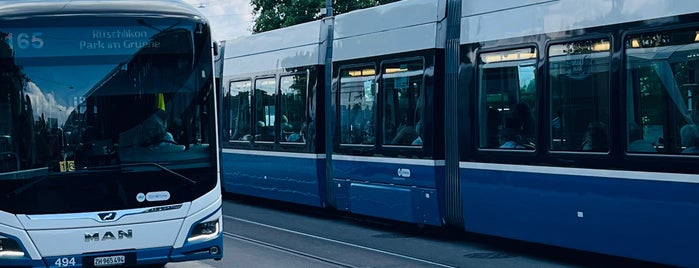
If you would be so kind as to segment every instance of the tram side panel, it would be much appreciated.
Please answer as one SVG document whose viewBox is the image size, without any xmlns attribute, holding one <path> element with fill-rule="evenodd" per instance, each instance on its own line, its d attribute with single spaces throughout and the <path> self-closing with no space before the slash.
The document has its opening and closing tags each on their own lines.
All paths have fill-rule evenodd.
<svg viewBox="0 0 699 268">
<path fill-rule="evenodd" d="M 253 104 L 251 108 L 233 104 L 229 107 L 229 112 L 238 113 L 231 116 L 228 139 L 230 141 L 222 143 L 222 179 L 224 188 L 227 192 L 320 207 L 325 207 L 325 157 L 319 149 L 318 140 L 317 124 L 315 106 L 318 102 L 314 82 L 303 81 L 303 86 L 312 85 L 305 94 L 297 94 L 298 90 L 285 89 L 291 94 L 283 93 L 281 88 L 275 100 L 267 103 L 284 102 L 280 99 L 286 99 L 288 105 L 300 106 L 302 111 L 293 111 L 283 104 L 271 109 L 267 106 L 261 105 L 262 94 L 250 96 Z M 251 80 L 233 81 L 232 85 L 239 83 L 246 85 L 261 84 L 263 80 L 268 81 L 283 81 L 287 78 L 294 77 L 300 81 L 307 79 L 317 81 L 318 77 L 314 73 L 324 69 L 315 67 L 304 71 L 269 77 L 265 76 Z M 256 120 L 243 120 L 241 109 L 255 115 Z M 278 117 L 268 114 L 258 115 L 278 109 Z M 233 96 L 234 101 L 247 98 Z M 270 129 L 278 131 L 275 135 L 269 133 Z M 287 110 L 289 114 L 282 114 L 280 110 Z M 297 99 L 295 104 L 288 99 Z M 280 87 L 284 88 L 284 83 L 280 82 Z M 236 121 L 245 121 L 242 125 Z"/>
<path fill-rule="evenodd" d="M 251 154 L 246 150 L 223 149 L 222 164 L 225 171 L 222 175 L 225 189 L 227 192 L 276 200 L 313 206 L 324 206 L 324 194 L 319 190 L 325 187 L 319 183 L 324 176 L 324 162 L 314 154 L 281 154 L 269 155 Z"/>
<path fill-rule="evenodd" d="M 440 226 L 443 222 L 442 203 L 439 194 L 444 171 L 444 164 L 441 147 L 442 107 L 438 106 L 438 98 L 443 90 L 443 79 L 436 76 L 441 74 L 443 50 L 443 21 L 445 14 L 445 1 L 410 0 L 398 2 L 337 16 L 335 22 L 333 61 L 333 106 L 336 124 L 333 129 L 332 175 L 331 189 L 336 208 L 358 214 L 406 222 Z"/>
<path fill-rule="evenodd" d="M 318 21 L 259 34 L 240 40 L 226 42 L 226 61 L 224 65 L 224 90 L 222 118 L 223 123 L 222 176 L 224 189 L 228 192 L 314 206 L 326 207 L 325 158 L 319 142 L 323 142 L 322 120 L 323 116 L 319 111 L 323 105 L 323 76 L 324 70 L 319 53 L 322 49 L 318 42 L 321 25 Z"/>
<path fill-rule="evenodd" d="M 332 161 L 333 187 L 336 208 L 354 213 L 400 221 L 439 226 L 443 224 L 442 200 L 439 196 L 440 178 L 444 176 L 444 161 L 440 160 L 439 149 L 441 131 L 437 127 L 443 115 L 434 101 L 442 87 L 441 80 L 433 78 L 437 53 L 434 49 L 417 52 L 360 59 L 337 63 L 337 90 L 335 95 L 337 123 L 335 130 L 335 144 Z"/>
<path fill-rule="evenodd" d="M 699 258 L 689 253 L 698 251 L 696 226 L 699 222 L 696 212 L 699 207 L 698 199 L 692 197 L 699 187 L 696 183 L 688 183 L 673 181 L 658 181 L 638 179 L 646 174 L 617 171 L 602 175 L 594 170 L 556 167 L 534 168 L 523 166 L 516 167 L 517 172 L 509 171 L 514 167 L 497 164 L 468 165 L 462 163 L 462 200 L 467 214 L 465 227 L 468 231 L 613 255 L 683 266 L 692 266 L 698 263 Z M 654 174 L 657 179 L 675 176 L 671 174 Z"/>
</svg>

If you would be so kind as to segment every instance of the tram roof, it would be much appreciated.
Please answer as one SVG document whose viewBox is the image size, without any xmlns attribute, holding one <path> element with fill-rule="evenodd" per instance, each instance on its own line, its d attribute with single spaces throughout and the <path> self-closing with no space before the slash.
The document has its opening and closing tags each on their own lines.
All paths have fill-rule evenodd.
<svg viewBox="0 0 699 268">
<path fill-rule="evenodd" d="M 462 1 L 461 37 L 461 44 L 490 41 L 536 35 L 589 29 L 595 27 L 664 18 L 699 12 L 699 1 L 659 1 L 617 0 L 613 1 L 597 0 L 584 1 L 572 0 L 534 0 L 530 1 L 510 0 L 495 1 L 485 0 Z M 647 23 L 644 27 L 652 26 Z"/>
</svg>

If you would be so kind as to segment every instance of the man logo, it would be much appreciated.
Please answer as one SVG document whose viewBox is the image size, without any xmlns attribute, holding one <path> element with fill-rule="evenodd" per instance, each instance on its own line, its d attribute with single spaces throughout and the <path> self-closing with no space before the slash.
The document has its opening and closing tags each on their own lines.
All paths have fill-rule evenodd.
<svg viewBox="0 0 699 268">
<path fill-rule="evenodd" d="M 132 239 L 133 235 L 133 231 L 130 229 L 126 230 L 118 230 L 115 235 L 112 231 L 107 231 L 103 233 L 95 232 L 97 233 L 85 233 L 84 236 L 85 242 L 97 242 L 111 240 Z"/>
<path fill-rule="evenodd" d="M 116 216 L 116 213 L 114 212 L 110 212 L 106 213 L 100 213 L 98 214 L 99 218 L 103 221 L 110 221 L 115 220 Z"/>
</svg>

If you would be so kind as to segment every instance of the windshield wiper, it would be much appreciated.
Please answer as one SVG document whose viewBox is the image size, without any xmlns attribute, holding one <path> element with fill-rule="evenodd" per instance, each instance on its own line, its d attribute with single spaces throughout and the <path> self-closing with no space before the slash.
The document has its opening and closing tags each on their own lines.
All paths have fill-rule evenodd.
<svg viewBox="0 0 699 268">
<path fill-rule="evenodd" d="M 145 166 L 154 166 L 178 178 L 179 178 L 193 186 L 197 184 L 197 182 L 187 177 L 186 176 L 166 167 L 154 162 L 145 162 L 143 163 L 135 163 L 121 164 L 121 168 L 122 167 Z"/>
<path fill-rule="evenodd" d="M 24 192 L 35 185 L 45 180 L 50 177 L 53 173 L 47 173 L 38 178 L 35 179 L 29 183 L 17 188 L 11 192 L 10 192 L 5 195 L 5 199 L 9 199 L 18 195 Z"/>
</svg>

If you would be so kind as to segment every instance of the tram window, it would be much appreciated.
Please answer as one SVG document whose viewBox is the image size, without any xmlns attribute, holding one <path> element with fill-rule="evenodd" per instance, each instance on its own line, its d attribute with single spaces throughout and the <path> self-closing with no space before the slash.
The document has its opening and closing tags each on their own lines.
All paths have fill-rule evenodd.
<svg viewBox="0 0 699 268">
<path fill-rule="evenodd" d="M 298 75 L 285 76 L 281 77 L 280 83 L 281 95 L 281 101 L 280 105 L 281 117 L 280 124 L 281 138 L 281 142 L 300 143 L 305 143 L 305 132 L 307 127 L 306 114 L 305 107 L 306 109 L 307 81 L 308 79 L 306 74 L 296 74 Z"/>
<path fill-rule="evenodd" d="M 275 78 L 264 78 L 255 80 L 255 91 L 254 95 L 256 107 L 256 116 L 255 141 L 270 142 L 274 142 L 275 138 L 275 132 L 276 108 L 275 103 L 276 95 L 276 83 Z"/>
<path fill-rule="evenodd" d="M 610 43 L 608 39 L 597 39 L 553 45 L 549 47 L 549 58 L 550 108 L 551 136 L 550 145 L 552 150 L 559 151 L 586 151 L 609 152 L 609 111 Z"/>
<path fill-rule="evenodd" d="M 341 142 L 343 144 L 375 144 L 375 131 L 374 126 L 375 122 L 374 111 L 376 106 L 375 69 L 373 66 L 358 66 L 360 67 L 341 68 L 340 74 L 339 107 Z"/>
<path fill-rule="evenodd" d="M 696 96 L 699 92 L 699 40 L 698 29 L 657 32 L 628 36 L 625 41 L 626 59 L 627 147 L 627 152 L 642 153 L 699 154 L 699 133 L 697 126 L 699 118 L 697 110 L 699 101 Z"/>
<path fill-rule="evenodd" d="M 382 77 L 381 82 L 383 93 L 383 98 L 384 108 L 382 109 L 383 129 L 383 144 L 389 145 L 418 146 L 422 146 L 422 140 L 420 136 L 422 123 L 422 115 L 424 103 L 423 83 L 424 65 L 422 60 L 386 64 L 382 66 Z"/>
<path fill-rule="evenodd" d="M 225 112 L 228 112 L 227 128 L 228 132 L 229 141 L 247 141 L 251 140 L 251 122 L 252 117 L 251 112 L 251 89 L 252 83 L 249 80 L 245 81 L 230 82 L 230 88 L 223 100 L 228 104 L 229 109 Z"/>
<path fill-rule="evenodd" d="M 498 148 L 531 150 L 535 148 L 536 134 L 536 111 L 535 107 L 536 89 L 535 72 L 536 68 L 537 50 L 533 48 L 511 50 L 485 53 L 480 54 L 479 63 L 479 136 L 479 147 L 484 148 Z"/>
</svg>

